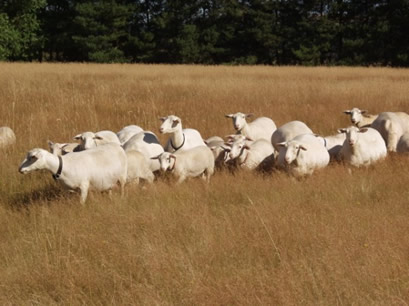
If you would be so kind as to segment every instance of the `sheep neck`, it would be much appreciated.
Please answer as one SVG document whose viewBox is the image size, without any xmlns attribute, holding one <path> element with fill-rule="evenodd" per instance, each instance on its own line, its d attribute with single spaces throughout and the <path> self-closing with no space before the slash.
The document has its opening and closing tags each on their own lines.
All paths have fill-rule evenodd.
<svg viewBox="0 0 409 306">
<path fill-rule="evenodd" d="M 173 133 L 170 139 L 170 144 L 172 148 L 176 151 L 183 147 L 183 146 L 185 142 L 185 136 L 181 129 L 179 129 Z"/>
<path fill-rule="evenodd" d="M 247 160 L 248 156 L 249 155 L 248 150 L 247 150 L 243 147 L 238 157 L 239 163 L 239 165 L 243 165 Z"/>
<path fill-rule="evenodd" d="M 241 130 L 237 131 L 241 134 L 248 137 L 251 137 L 251 135 L 249 135 L 249 131 L 250 133 L 249 128 L 247 122 L 243 125 L 243 126 Z"/>
<path fill-rule="evenodd" d="M 62 171 L 63 165 L 63 161 L 61 156 L 58 156 L 59 164 L 57 171 L 52 175 L 52 176 L 54 180 L 58 180 L 60 178 Z"/>
</svg>

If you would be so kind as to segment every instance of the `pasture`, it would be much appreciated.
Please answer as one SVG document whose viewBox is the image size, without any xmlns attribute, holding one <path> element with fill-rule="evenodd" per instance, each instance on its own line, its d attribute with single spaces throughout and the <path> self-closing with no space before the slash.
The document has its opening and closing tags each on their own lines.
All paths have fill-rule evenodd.
<svg viewBox="0 0 409 306">
<path fill-rule="evenodd" d="M 223 115 L 239 111 L 272 118 L 278 126 L 292 120 L 302 120 L 319 135 L 334 135 L 337 129 L 350 125 L 349 117 L 341 112 L 356 106 L 374 114 L 384 111 L 409 111 L 409 70 L 382 68 L 334 68 L 135 65 L 47 64 L 12 64 L 0 63 L 0 126 L 8 125 L 16 132 L 17 144 L 0 152 L 0 305 L 52 304 L 85 305 L 233 305 L 333 305 L 353 304 L 408 305 L 409 299 L 409 155 L 390 154 L 385 160 L 366 168 L 354 168 L 334 163 L 304 179 L 296 180 L 281 172 L 262 174 L 242 171 L 232 174 L 226 171 L 215 173 L 208 186 L 202 180 L 189 180 L 176 187 L 170 179 L 162 178 L 147 188 L 129 186 L 123 199 L 116 190 L 111 199 L 105 194 L 91 192 L 84 208 L 79 204 L 78 195 L 64 191 L 53 180 L 50 173 L 39 172 L 21 175 L 17 170 L 27 151 L 35 147 L 47 148 L 47 141 L 70 142 L 73 136 L 85 131 L 111 130 L 118 131 L 125 125 L 136 124 L 157 134 L 163 145 L 168 136 L 159 134 L 159 117 L 174 114 L 182 118 L 183 127 L 197 128 L 205 138 L 215 135 L 224 136 L 233 133 L 232 121 Z"/>
</svg>

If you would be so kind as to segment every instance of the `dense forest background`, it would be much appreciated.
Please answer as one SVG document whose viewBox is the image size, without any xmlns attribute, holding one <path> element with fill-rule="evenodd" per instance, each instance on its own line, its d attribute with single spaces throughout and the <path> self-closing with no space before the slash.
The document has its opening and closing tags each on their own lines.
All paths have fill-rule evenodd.
<svg viewBox="0 0 409 306">
<path fill-rule="evenodd" d="M 352 0 L 319 1 L 253 0 L 249 1 L 227 0 L 195 0 L 189 1 L 173 0 L 0 0 L 0 60 L 13 61 L 50 61 L 170 63 L 228 64 L 307 65 L 383 65 L 409 67 L 409 0 L 360 1 Z"/>
</svg>

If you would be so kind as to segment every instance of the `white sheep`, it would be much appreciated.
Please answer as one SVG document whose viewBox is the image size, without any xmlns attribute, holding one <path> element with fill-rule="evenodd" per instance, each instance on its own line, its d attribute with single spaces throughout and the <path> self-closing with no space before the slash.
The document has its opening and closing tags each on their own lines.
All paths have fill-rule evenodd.
<svg viewBox="0 0 409 306">
<path fill-rule="evenodd" d="M 210 149 L 206 146 L 199 146 L 187 150 L 174 152 L 176 153 L 165 152 L 154 158 L 160 160 L 161 169 L 164 171 L 169 171 L 178 178 L 177 183 L 182 183 L 187 177 L 196 177 L 201 175 L 209 182 L 211 176 L 214 172 L 214 158 Z"/>
<path fill-rule="evenodd" d="M 89 188 L 93 188 L 100 191 L 111 190 L 119 181 L 121 188 L 121 194 L 123 194 L 127 176 L 127 158 L 123 149 L 118 144 L 110 143 L 86 150 L 78 152 L 74 154 L 68 154 L 61 156 L 56 156 L 44 149 L 36 148 L 28 152 L 26 157 L 19 167 L 19 172 L 25 174 L 32 171 L 45 169 L 52 173 L 54 178 L 62 183 L 68 188 L 73 190 L 80 189 L 80 200 L 83 205 L 87 197 Z"/>
<path fill-rule="evenodd" d="M 283 166 L 286 171 L 295 177 L 299 177 L 312 174 L 316 170 L 327 166 L 330 159 L 329 153 L 323 144 L 322 139 L 312 134 L 304 134 L 297 136 L 290 141 L 279 143 L 278 146 L 281 147 L 279 153 L 277 163 Z"/>
<path fill-rule="evenodd" d="M 80 140 L 80 146 L 81 150 L 86 150 L 103 144 L 110 143 L 120 144 L 120 142 L 117 136 L 114 132 L 106 130 L 102 131 L 100 131 L 96 133 L 90 132 L 85 132 L 81 134 L 76 135 L 73 140 Z"/>
<path fill-rule="evenodd" d="M 372 123 L 371 127 L 375 129 L 380 133 L 386 144 L 388 151 L 396 152 L 398 142 L 402 135 L 409 132 L 409 114 L 402 112 L 384 112 L 379 114 L 376 120 Z"/>
<path fill-rule="evenodd" d="M 128 141 L 131 137 L 141 132 L 143 132 L 143 129 L 140 127 L 136 125 L 129 125 L 122 128 L 118 133 L 117 131 L 117 136 L 121 144 L 122 145 Z"/>
<path fill-rule="evenodd" d="M 404 133 L 399 140 L 397 147 L 397 148 L 396 152 L 401 153 L 405 153 L 409 152 L 409 133 Z"/>
<path fill-rule="evenodd" d="M 73 152 L 77 152 L 82 150 L 79 144 L 77 143 L 55 143 L 51 141 L 48 141 L 48 145 L 51 153 L 57 156 L 65 155 L 65 154 Z"/>
<path fill-rule="evenodd" d="M 245 136 L 241 135 L 242 136 L 237 138 L 230 144 L 230 148 L 227 148 L 224 150 L 229 151 L 229 156 L 230 160 L 235 162 L 239 167 L 246 169 L 251 170 L 259 168 L 261 170 L 268 169 L 272 169 L 274 162 L 274 149 L 272 145 L 269 140 L 263 139 L 258 139 L 257 141 L 253 141 Z"/>
<path fill-rule="evenodd" d="M 16 142 L 16 138 L 15 134 L 11 128 L 6 126 L 2 127 L 0 127 L 0 148 L 8 146 L 13 144 Z"/>
<path fill-rule="evenodd" d="M 160 118 L 162 124 L 159 129 L 162 134 L 166 133 L 171 134 L 164 148 L 165 152 L 171 152 L 182 151 L 190 149 L 199 146 L 206 146 L 206 145 L 199 131 L 195 129 L 188 128 L 182 129 L 182 122 L 180 118 L 174 115 L 168 115 L 170 116 Z"/>
<path fill-rule="evenodd" d="M 233 114 L 226 114 L 225 117 L 232 119 L 234 128 L 237 132 L 237 134 L 241 134 L 255 141 L 259 139 L 265 139 L 270 141 L 272 135 L 277 128 L 273 120 L 269 118 L 265 117 L 260 117 L 249 123 L 247 123 L 246 118 L 253 116 L 252 114 L 246 114 L 240 112 Z"/>
<path fill-rule="evenodd" d="M 306 134 L 313 134 L 312 130 L 304 123 L 296 120 L 297 121 L 291 121 L 281 126 L 275 131 L 271 137 L 271 142 L 277 152 L 280 150 L 280 146 L 278 144 L 280 143 L 287 142 L 299 135 Z"/>
<path fill-rule="evenodd" d="M 378 131 L 372 128 L 363 128 L 359 129 L 355 125 L 348 128 L 338 129 L 339 133 L 346 133 L 346 139 L 339 153 L 340 159 L 345 161 L 355 167 L 367 166 L 382 158 L 386 157 L 387 153 L 387 149 L 384 140 Z"/>
<path fill-rule="evenodd" d="M 151 160 L 151 158 L 157 156 L 163 152 L 164 150 L 159 141 L 157 137 L 153 132 L 147 131 L 142 132 L 138 133 L 130 138 L 123 146 L 124 150 L 127 151 L 134 150 L 142 153 L 148 161 L 149 167 L 151 171 L 157 171 L 161 168 L 158 160 Z"/>
<path fill-rule="evenodd" d="M 322 137 L 325 148 L 327 149 L 330 155 L 331 160 L 337 160 L 340 151 L 346 138 L 346 134 L 343 133 Z"/>
<path fill-rule="evenodd" d="M 378 115 L 367 114 L 367 110 L 361 110 L 358 108 L 353 108 L 349 110 L 342 111 L 346 114 L 350 115 L 350 119 L 353 124 L 359 128 L 365 127 L 369 127 L 372 123 L 378 116 Z"/>
<path fill-rule="evenodd" d="M 148 183 L 152 183 L 155 177 L 149 166 L 151 161 L 148 161 L 144 154 L 138 151 L 133 150 L 129 150 L 125 151 L 127 158 L 127 167 L 128 165 L 127 174 L 127 182 L 134 182 L 138 184 L 140 179 L 145 179 Z"/>
</svg>

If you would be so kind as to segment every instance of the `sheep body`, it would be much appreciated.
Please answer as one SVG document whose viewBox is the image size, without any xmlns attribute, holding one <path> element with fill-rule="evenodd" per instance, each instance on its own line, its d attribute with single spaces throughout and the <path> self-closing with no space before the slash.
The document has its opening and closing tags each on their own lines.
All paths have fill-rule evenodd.
<svg viewBox="0 0 409 306">
<path fill-rule="evenodd" d="M 136 125 L 128 125 L 123 128 L 116 134 L 121 144 L 122 145 L 127 142 L 130 138 L 138 133 L 143 132 L 143 129 L 140 127 Z"/>
<path fill-rule="evenodd" d="M 206 145 L 199 131 L 195 129 L 188 128 L 182 129 L 182 123 L 180 118 L 174 115 L 169 115 L 169 116 L 161 118 L 162 124 L 160 128 L 160 133 L 167 133 L 171 135 L 163 149 L 167 152 L 171 152 L 188 150 L 195 147 L 200 146 L 206 146 Z"/>
<path fill-rule="evenodd" d="M 397 150 L 395 150 L 399 153 L 402 153 L 409 152 L 409 132 L 404 134 L 403 134 L 399 140 L 399 141 L 397 145 Z"/>
<path fill-rule="evenodd" d="M 81 194 L 81 203 L 85 203 L 88 193 L 89 188 L 95 189 L 100 191 L 109 190 L 119 181 L 122 195 L 127 176 L 127 158 L 123 149 L 117 144 L 109 143 L 87 150 L 78 152 L 74 154 L 68 154 L 58 157 L 43 149 L 36 148 L 28 152 L 27 156 L 20 166 L 19 171 L 24 174 L 32 171 L 45 169 L 56 175 L 60 164 L 59 159 L 62 159 L 62 169 L 58 179 L 61 182 L 69 189 L 79 189 Z"/>
<path fill-rule="evenodd" d="M 134 182 L 139 183 L 139 179 L 143 179 L 150 183 L 152 183 L 154 179 L 154 175 L 149 166 L 149 162 L 143 153 L 133 150 L 125 151 L 127 158 L 127 182 Z"/>
<path fill-rule="evenodd" d="M 362 110 L 358 108 L 353 108 L 350 110 L 345 110 L 344 113 L 350 115 L 350 119 L 353 124 L 359 128 L 366 127 L 370 127 L 373 122 L 379 116 L 377 115 L 367 114 L 367 110 Z"/>
<path fill-rule="evenodd" d="M 278 144 L 283 142 L 287 142 L 299 135 L 306 134 L 311 134 L 313 133 L 311 129 L 304 123 L 300 121 L 294 120 L 296 121 L 291 121 L 281 126 L 272 134 L 271 138 L 271 142 L 277 152 L 280 150 L 280 146 Z"/>
<path fill-rule="evenodd" d="M 13 144 L 16 142 L 16 138 L 15 134 L 11 128 L 6 126 L 2 127 L 0 127 L 0 148 L 3 147 L 5 147 Z"/>
<path fill-rule="evenodd" d="M 379 114 L 376 120 L 372 123 L 371 127 L 375 129 L 380 133 L 386 144 L 388 151 L 396 152 L 398 142 L 402 135 L 409 131 L 409 114 L 402 112 L 384 112 Z"/>
<path fill-rule="evenodd" d="M 208 181 L 210 180 L 210 176 L 214 174 L 214 158 L 212 153 L 210 149 L 206 146 L 199 146 L 187 150 L 175 152 L 176 153 L 165 152 L 160 155 L 156 157 L 160 162 L 161 168 L 163 171 L 170 170 L 174 176 L 178 178 L 177 182 L 179 183 L 183 182 L 186 178 L 191 177 L 196 177 L 204 174 L 204 178 Z"/>
<path fill-rule="evenodd" d="M 338 159 L 338 156 L 341 149 L 346 138 L 346 136 L 343 132 L 338 134 L 332 135 L 324 137 L 323 136 L 324 144 L 330 155 L 330 160 L 334 160 Z"/>
<path fill-rule="evenodd" d="M 328 165 L 330 158 L 329 153 L 323 144 L 322 139 L 312 134 L 305 134 L 297 136 L 290 141 L 284 142 L 278 144 L 280 149 L 277 163 L 284 165 L 285 170 L 290 174 L 296 177 L 299 177 L 312 174 L 316 170 L 324 167 Z"/>
<path fill-rule="evenodd" d="M 339 153 L 340 159 L 345 161 L 355 167 L 367 166 L 380 159 L 386 157 L 387 149 L 384 141 L 380 133 L 376 130 L 372 128 L 364 128 L 360 129 L 354 126 L 349 127 L 338 131 L 346 134 L 346 139 Z"/>
<path fill-rule="evenodd" d="M 246 114 L 239 112 L 238 113 L 225 115 L 225 117 L 232 119 L 234 127 L 238 134 L 244 135 L 244 136 L 249 138 L 255 141 L 259 139 L 265 139 L 270 141 L 272 135 L 277 128 L 273 120 L 267 117 L 259 117 L 249 123 L 245 119 L 252 116 L 252 114 Z"/>
<path fill-rule="evenodd" d="M 131 137 L 123 146 L 124 150 L 127 151 L 134 150 L 140 152 L 144 155 L 148 162 L 149 167 L 151 171 L 156 171 L 160 169 L 160 165 L 158 160 L 153 160 L 150 158 L 157 156 L 163 152 L 165 152 L 163 148 L 160 144 L 158 139 L 154 133 L 149 131 L 145 131 L 138 133 Z"/>
</svg>

